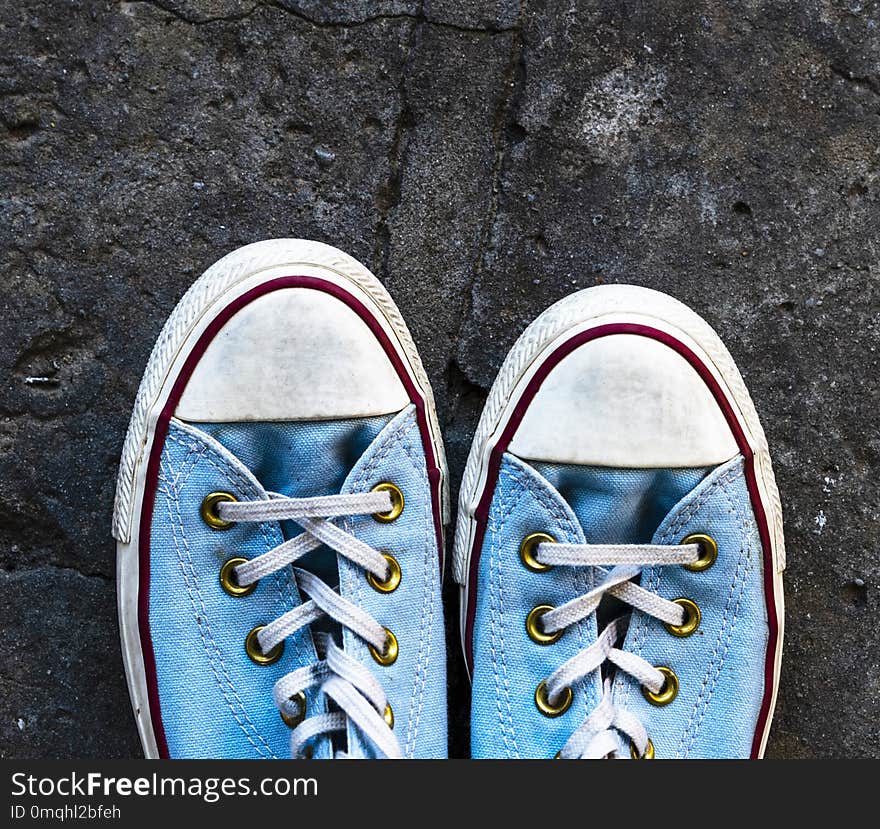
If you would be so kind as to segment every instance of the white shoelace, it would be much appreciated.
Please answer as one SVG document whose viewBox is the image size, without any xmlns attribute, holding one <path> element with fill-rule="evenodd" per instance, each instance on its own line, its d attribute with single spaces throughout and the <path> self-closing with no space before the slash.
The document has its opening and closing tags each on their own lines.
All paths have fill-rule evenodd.
<svg viewBox="0 0 880 829">
<path fill-rule="evenodd" d="M 687 612 L 683 607 L 633 583 L 644 567 L 695 563 L 700 557 L 700 545 L 598 545 L 546 543 L 537 545 L 536 558 L 539 563 L 552 566 L 597 567 L 605 579 L 585 594 L 543 614 L 538 622 L 548 636 L 562 631 L 594 614 L 606 593 L 669 625 L 680 626 L 687 620 Z M 546 681 L 546 695 L 551 705 L 560 704 L 568 689 L 600 668 L 607 661 L 634 678 L 645 688 L 656 694 L 664 687 L 666 679 L 657 668 L 638 655 L 617 648 L 625 628 L 622 617 L 609 622 L 593 644 L 569 659 L 553 672 Z M 617 731 L 628 737 L 636 754 L 641 758 L 648 748 L 648 735 L 641 721 L 630 712 L 616 708 L 612 700 L 611 681 L 606 679 L 603 685 L 603 698 L 582 724 L 575 730 L 559 753 L 560 758 L 600 758 L 618 755 L 619 743 Z"/>
<path fill-rule="evenodd" d="M 272 492 L 267 500 L 218 503 L 217 510 L 220 519 L 232 522 L 254 522 L 295 520 L 305 531 L 267 552 L 237 566 L 234 571 L 237 583 L 243 588 L 294 563 L 309 552 L 324 544 L 381 581 L 389 578 L 389 565 L 381 553 L 338 527 L 329 520 L 335 517 L 386 513 L 392 509 L 392 497 L 386 490 L 373 492 L 292 499 Z M 345 730 L 350 720 L 374 746 L 380 756 L 399 758 L 402 753 L 397 737 L 383 718 L 389 701 L 381 684 L 369 668 L 356 661 L 337 645 L 329 634 L 316 634 L 317 651 L 324 657 L 313 664 L 296 669 L 278 680 L 273 689 L 275 703 L 281 712 L 291 714 L 292 699 L 316 685 L 340 710 L 310 716 L 298 724 L 291 733 L 291 754 L 296 758 L 314 737 Z M 266 625 L 257 635 L 260 648 L 265 655 L 290 636 L 322 617 L 330 618 L 382 653 L 388 644 L 386 630 L 366 612 L 345 598 L 314 574 L 301 568 L 292 567 L 300 591 L 308 600 Z"/>
</svg>

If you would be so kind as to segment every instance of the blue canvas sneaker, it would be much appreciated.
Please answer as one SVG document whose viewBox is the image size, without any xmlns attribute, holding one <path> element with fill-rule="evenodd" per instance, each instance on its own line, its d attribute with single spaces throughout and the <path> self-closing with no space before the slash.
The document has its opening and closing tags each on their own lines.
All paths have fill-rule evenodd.
<svg viewBox="0 0 880 829">
<path fill-rule="evenodd" d="M 483 412 L 463 479 L 455 544 L 455 575 L 462 587 L 462 625 L 465 654 L 472 673 L 472 752 L 474 757 L 589 758 L 742 758 L 763 756 L 778 686 L 782 645 L 784 552 L 781 509 L 765 438 L 752 402 L 732 358 L 712 329 L 692 311 L 666 295 L 633 286 L 602 286 L 573 294 L 548 309 L 523 333 L 504 362 Z"/>
<path fill-rule="evenodd" d="M 243 247 L 214 264 L 188 291 L 168 320 L 152 353 L 136 401 L 120 464 L 113 531 L 118 543 L 118 598 L 125 669 L 144 751 L 148 757 L 234 758 L 331 757 L 444 757 L 447 752 L 445 650 L 441 589 L 445 464 L 432 393 L 411 338 L 392 300 L 376 278 L 355 260 L 323 243 L 276 239 Z"/>
</svg>

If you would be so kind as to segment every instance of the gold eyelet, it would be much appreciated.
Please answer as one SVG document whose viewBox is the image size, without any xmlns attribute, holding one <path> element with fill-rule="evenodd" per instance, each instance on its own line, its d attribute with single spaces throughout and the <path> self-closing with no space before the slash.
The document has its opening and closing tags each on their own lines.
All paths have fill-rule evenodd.
<svg viewBox="0 0 880 829">
<path fill-rule="evenodd" d="M 285 724 L 291 728 L 295 728 L 305 719 L 306 713 L 306 698 L 304 692 L 300 691 L 289 698 L 288 703 L 293 703 L 296 707 L 295 713 L 288 713 L 281 708 L 280 715 Z"/>
<path fill-rule="evenodd" d="M 382 554 L 388 565 L 389 569 L 389 575 L 387 579 L 383 580 L 378 579 L 375 575 L 369 572 L 366 574 L 368 582 L 376 591 L 385 594 L 391 593 L 396 590 L 401 581 L 401 569 L 399 563 L 392 555 L 383 552 Z"/>
<path fill-rule="evenodd" d="M 236 567 L 247 562 L 247 559 L 239 557 L 233 557 L 226 561 L 221 568 L 219 576 L 219 580 L 222 588 L 227 594 L 233 597 L 243 597 L 248 595 L 256 589 L 257 582 L 244 586 L 239 585 L 236 579 L 234 571 Z"/>
<path fill-rule="evenodd" d="M 528 535 L 524 538 L 520 546 L 519 551 L 520 558 L 524 566 L 532 572 L 545 572 L 553 568 L 551 565 L 543 564 L 536 559 L 537 546 L 542 543 L 556 543 L 556 539 L 546 533 L 540 532 L 536 532 Z"/>
<path fill-rule="evenodd" d="M 681 638 L 685 638 L 691 635 L 699 628 L 701 621 L 701 612 L 697 604 L 691 600 L 686 598 L 678 598 L 673 600 L 674 603 L 682 607 L 685 611 L 685 620 L 681 625 L 663 624 L 667 631 L 674 636 Z"/>
<path fill-rule="evenodd" d="M 561 694 L 561 698 L 559 703 L 555 704 L 550 701 L 547 695 L 546 681 L 541 681 L 536 689 L 534 699 L 538 710 L 545 716 L 552 718 L 558 717 L 566 712 L 569 708 L 573 700 L 573 693 L 570 687 L 566 688 Z"/>
<path fill-rule="evenodd" d="M 714 564 L 718 556 L 718 544 L 710 535 L 699 533 L 687 535 L 681 542 L 682 545 L 697 544 L 700 546 L 701 554 L 697 561 L 690 564 L 683 565 L 688 571 L 695 572 L 701 572 L 706 570 Z"/>
<path fill-rule="evenodd" d="M 386 704 L 385 710 L 383 715 L 383 719 L 390 729 L 393 729 L 394 725 L 394 716 L 393 711 L 390 704 Z"/>
<path fill-rule="evenodd" d="M 259 632 L 264 629 L 265 625 L 260 625 L 253 628 L 248 634 L 246 638 L 245 645 L 246 652 L 249 658 L 255 663 L 259 665 L 269 665 L 278 661 L 282 656 L 284 649 L 284 643 L 280 642 L 267 653 L 263 653 L 260 647 L 258 637 Z"/>
<path fill-rule="evenodd" d="M 555 609 L 552 605 L 539 605 L 532 609 L 527 616 L 525 624 L 526 630 L 530 638 L 536 643 L 540 645 L 549 645 L 554 643 L 560 639 L 565 630 L 560 630 L 550 634 L 545 633 L 541 627 L 540 620 L 544 614 Z"/>
<path fill-rule="evenodd" d="M 403 494 L 399 488 L 392 483 L 386 482 L 381 482 L 372 488 L 372 491 L 386 491 L 391 495 L 392 505 L 389 511 L 381 513 L 374 513 L 372 517 L 377 521 L 384 523 L 389 523 L 394 521 L 402 514 L 405 502 Z"/>
<path fill-rule="evenodd" d="M 647 701 L 653 705 L 660 707 L 670 704 L 676 698 L 679 688 L 679 680 L 677 676 L 670 668 L 663 666 L 657 666 L 657 668 L 664 676 L 665 680 L 664 684 L 657 693 L 652 692 L 647 687 L 642 686 L 642 692 Z"/>
<path fill-rule="evenodd" d="M 649 737 L 645 751 L 643 755 L 638 754 L 634 743 L 631 742 L 630 747 L 631 758 L 635 760 L 639 760 L 643 759 L 647 760 L 651 760 L 655 759 L 655 752 L 652 740 Z"/>
<path fill-rule="evenodd" d="M 385 647 L 383 651 L 379 651 L 371 645 L 368 646 L 371 654 L 376 662 L 383 666 L 389 666 L 395 662 L 398 656 L 398 642 L 393 632 L 385 627 L 386 639 Z"/>
<path fill-rule="evenodd" d="M 217 506 L 223 502 L 237 502 L 238 499 L 230 493 L 217 491 L 209 494 L 203 499 L 200 509 L 200 513 L 203 520 L 209 527 L 215 530 L 226 530 L 233 526 L 235 522 L 228 521 L 221 518 L 217 511 Z"/>
</svg>

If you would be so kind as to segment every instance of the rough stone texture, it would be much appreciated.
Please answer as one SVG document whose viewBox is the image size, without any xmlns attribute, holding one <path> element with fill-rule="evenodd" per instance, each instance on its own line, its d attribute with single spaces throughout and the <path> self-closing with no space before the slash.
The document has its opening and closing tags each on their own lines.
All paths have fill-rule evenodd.
<svg viewBox="0 0 880 829">
<path fill-rule="evenodd" d="M 366 0 L 160 0 L 113 2 L 23 0 L 0 8 L 0 285 L 0 583 L 0 757 L 119 757 L 139 754 L 117 647 L 110 517 L 116 462 L 141 371 L 161 323 L 190 282 L 222 253 L 258 238 L 292 235 L 328 240 L 367 262 L 386 281 L 412 327 L 438 395 L 455 482 L 485 395 L 509 345 L 533 315 L 572 289 L 604 282 L 630 281 L 667 291 L 689 303 L 717 327 L 744 371 L 770 438 L 786 513 L 788 628 L 783 684 L 769 754 L 778 757 L 878 755 L 880 743 L 880 459 L 878 367 L 880 332 L 880 9 L 877 2 L 718 0 L 514 2 Z M 467 686 L 457 654 L 454 611 L 450 616 L 452 751 L 461 756 L 467 747 Z"/>
</svg>

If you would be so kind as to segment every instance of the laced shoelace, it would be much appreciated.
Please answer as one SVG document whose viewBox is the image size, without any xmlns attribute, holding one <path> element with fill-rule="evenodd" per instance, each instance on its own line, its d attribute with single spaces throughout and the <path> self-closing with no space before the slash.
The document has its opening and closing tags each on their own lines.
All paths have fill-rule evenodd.
<svg viewBox="0 0 880 829">
<path fill-rule="evenodd" d="M 680 628 L 688 622 L 689 612 L 680 604 L 663 598 L 631 581 L 648 566 L 692 565 L 700 559 L 701 547 L 696 543 L 673 545 L 598 545 L 554 543 L 545 541 L 535 547 L 535 560 L 543 566 L 596 567 L 605 578 L 590 591 L 564 604 L 541 613 L 537 623 L 545 636 L 561 635 L 565 630 L 595 613 L 604 595 L 608 594 L 673 628 Z M 559 666 L 539 687 L 536 701 L 545 704 L 550 713 L 560 713 L 568 707 L 575 684 L 601 668 L 606 661 L 638 681 L 643 688 L 656 695 L 669 690 L 667 684 L 672 678 L 641 657 L 618 648 L 626 628 L 626 616 L 609 621 L 595 642 Z M 614 706 L 610 678 L 603 682 L 603 697 L 587 718 L 571 735 L 559 753 L 558 757 L 592 759 L 619 756 L 619 734 L 624 734 L 630 741 L 632 757 L 644 757 L 649 750 L 649 739 L 645 728 L 636 715 Z"/>
<path fill-rule="evenodd" d="M 380 756 L 399 759 L 403 752 L 390 726 L 391 712 L 385 690 L 371 671 L 340 648 L 329 634 L 316 633 L 315 640 L 318 662 L 295 669 L 277 681 L 273 689 L 274 701 L 288 724 L 294 723 L 290 741 L 292 757 L 302 756 L 308 744 L 315 737 L 345 730 L 350 720 L 373 745 Z M 289 566 L 323 544 L 384 583 L 390 576 L 390 565 L 382 553 L 336 526 L 330 519 L 346 516 L 388 514 L 394 505 L 391 494 L 386 490 L 296 499 L 269 492 L 268 499 L 252 501 L 222 501 L 214 509 L 221 520 L 232 523 L 295 520 L 305 531 L 267 552 L 233 568 L 237 585 L 244 588 Z M 271 655 L 286 639 L 324 616 L 363 639 L 380 658 L 397 645 L 392 633 L 313 573 L 294 566 L 293 571 L 300 593 L 309 599 L 258 630 L 256 637 L 262 655 Z M 339 709 L 305 717 L 305 691 L 317 686 Z"/>
</svg>

